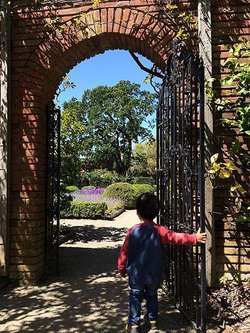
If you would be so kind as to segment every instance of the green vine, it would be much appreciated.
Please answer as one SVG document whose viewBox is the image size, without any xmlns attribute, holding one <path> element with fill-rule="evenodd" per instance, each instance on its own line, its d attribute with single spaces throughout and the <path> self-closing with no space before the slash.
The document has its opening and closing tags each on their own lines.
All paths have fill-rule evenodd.
<svg viewBox="0 0 250 333">
<path fill-rule="evenodd" d="M 164 18 L 170 20 L 173 25 L 173 26 L 177 27 L 177 32 L 176 37 L 181 39 L 182 41 L 186 41 L 192 37 L 192 32 L 197 30 L 198 27 L 197 18 L 194 12 L 192 11 L 185 11 L 179 12 L 179 7 L 171 1 L 170 2 L 169 4 L 163 4 L 162 1 L 158 0 L 157 2 L 161 7 L 161 8 L 164 12 Z"/>
<path fill-rule="evenodd" d="M 208 169 L 208 173 L 212 175 L 217 176 L 222 179 L 226 179 L 231 177 L 233 175 L 233 171 L 237 170 L 237 169 L 234 164 L 233 161 L 230 160 L 230 161 L 226 163 L 220 162 L 219 163 L 217 162 L 219 155 L 218 153 L 212 156 L 210 160 L 211 162 L 211 166 L 209 170 Z"/>
<path fill-rule="evenodd" d="M 232 118 L 221 117 L 221 122 L 229 129 L 234 131 L 236 135 L 240 135 L 249 140 L 250 132 L 250 107 L 249 103 L 250 93 L 250 68 L 247 60 L 250 55 L 250 42 L 242 42 L 230 48 L 231 56 L 224 61 L 222 68 L 226 73 L 223 80 L 220 83 L 222 88 L 236 90 L 236 98 L 232 99 L 228 98 L 217 98 L 212 85 L 217 81 L 213 77 L 206 85 L 206 92 L 208 97 L 214 104 L 216 111 L 222 114 L 230 114 Z M 211 163 L 208 172 L 213 180 L 217 178 L 231 180 L 230 195 L 233 199 L 233 205 L 234 209 L 235 221 L 240 222 L 250 222 L 250 205 L 248 197 L 249 185 L 243 180 L 239 181 L 239 170 L 244 170 L 249 174 L 250 157 L 248 151 L 244 149 L 243 144 L 247 144 L 242 140 L 237 139 L 228 147 L 230 152 L 226 154 L 221 147 L 224 156 L 227 155 L 227 162 L 218 162 L 220 157 L 219 153 L 213 155 L 210 160 Z"/>
<path fill-rule="evenodd" d="M 232 56 L 226 59 L 223 65 L 223 69 L 229 69 L 230 71 L 221 83 L 222 87 L 227 88 L 234 88 L 237 93 L 237 97 L 236 101 L 226 100 L 219 98 L 215 99 L 215 106 L 218 111 L 225 112 L 232 112 L 236 115 L 231 119 L 223 118 L 222 121 L 224 124 L 230 127 L 237 127 L 240 133 L 250 136 L 250 106 L 249 102 L 250 94 L 250 67 L 248 63 L 244 60 L 250 57 L 250 42 L 245 42 L 237 45 L 229 50 Z"/>
</svg>

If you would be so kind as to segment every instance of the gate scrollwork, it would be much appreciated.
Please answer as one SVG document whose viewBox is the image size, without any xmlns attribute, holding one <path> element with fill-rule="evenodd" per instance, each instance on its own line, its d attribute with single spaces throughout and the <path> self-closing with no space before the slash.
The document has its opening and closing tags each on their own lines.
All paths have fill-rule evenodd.
<svg viewBox="0 0 250 333">
<path fill-rule="evenodd" d="M 203 66 L 198 56 L 188 51 L 185 43 L 175 40 L 172 53 L 168 60 L 157 112 L 157 127 L 158 193 L 161 203 L 161 211 L 158 222 L 174 231 L 193 233 L 200 229 L 204 231 L 204 125 L 204 85 Z M 166 287 L 173 297 L 176 304 L 192 323 L 199 332 L 206 332 L 205 271 L 205 246 L 180 246 L 168 245 L 165 250 L 165 265 Z"/>
</svg>

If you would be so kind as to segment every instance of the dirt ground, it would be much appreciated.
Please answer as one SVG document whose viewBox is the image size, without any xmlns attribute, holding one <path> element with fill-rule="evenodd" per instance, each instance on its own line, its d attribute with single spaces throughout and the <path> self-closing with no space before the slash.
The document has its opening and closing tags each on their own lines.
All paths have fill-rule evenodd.
<svg viewBox="0 0 250 333">
<path fill-rule="evenodd" d="M 0 333 L 9 332 L 14 333 L 18 332 L 81 333 L 116 333 L 123 332 L 123 328 L 127 318 L 128 298 L 127 280 L 120 277 L 117 270 L 117 257 L 127 229 L 138 221 L 135 211 L 127 211 L 112 221 L 94 220 L 66 220 L 60 221 L 66 225 L 70 225 L 75 231 L 74 235 L 65 243 L 61 246 L 60 255 L 60 276 L 51 278 L 44 285 L 29 287 L 19 287 L 9 286 L 0 291 Z M 159 321 L 159 333 L 193 333 L 196 331 L 191 328 L 186 320 L 173 305 L 162 291 L 159 291 L 160 308 Z M 212 333 L 219 332 L 215 329 L 210 329 L 206 332 Z"/>
</svg>

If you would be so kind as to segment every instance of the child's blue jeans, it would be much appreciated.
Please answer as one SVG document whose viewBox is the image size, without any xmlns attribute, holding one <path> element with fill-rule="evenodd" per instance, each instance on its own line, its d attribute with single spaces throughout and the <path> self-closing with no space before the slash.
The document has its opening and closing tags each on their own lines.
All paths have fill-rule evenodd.
<svg viewBox="0 0 250 333">
<path fill-rule="evenodd" d="M 148 285 L 144 285 L 132 284 L 130 281 L 130 285 L 131 291 L 130 289 L 129 304 L 129 323 L 132 324 L 139 324 L 141 315 L 141 304 L 144 298 L 145 298 L 146 302 L 147 313 L 146 315 L 149 320 L 156 320 L 158 315 L 158 300 L 157 291 L 159 287 L 159 285 L 152 285 L 154 284 Z"/>
</svg>

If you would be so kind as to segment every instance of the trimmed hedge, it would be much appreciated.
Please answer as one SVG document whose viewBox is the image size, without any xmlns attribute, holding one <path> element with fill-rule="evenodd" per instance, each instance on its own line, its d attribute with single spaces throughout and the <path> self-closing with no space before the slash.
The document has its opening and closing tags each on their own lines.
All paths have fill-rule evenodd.
<svg viewBox="0 0 250 333">
<path fill-rule="evenodd" d="M 80 189 L 82 190 L 91 189 L 95 187 L 90 185 L 88 186 L 84 186 Z"/>
<path fill-rule="evenodd" d="M 61 211 L 61 217 L 64 218 L 70 217 L 73 218 L 90 218 L 94 219 L 104 217 L 107 206 L 105 203 L 101 202 L 71 202 L 70 207 L 66 210 Z"/>
<path fill-rule="evenodd" d="M 71 186 L 66 186 L 65 190 L 66 188 L 66 191 L 71 192 L 78 190 L 78 187 L 73 185 Z"/>
<path fill-rule="evenodd" d="M 133 184 L 131 185 L 135 193 L 136 197 L 136 200 L 141 194 L 146 193 L 154 193 L 155 191 L 155 186 L 154 186 L 147 184 Z"/>
<path fill-rule="evenodd" d="M 152 193 L 154 193 L 154 187 L 148 184 L 140 184 L 118 183 L 114 183 L 106 188 L 103 194 L 108 197 L 111 198 L 119 199 L 123 200 L 126 209 L 134 209 L 136 205 L 136 201 L 139 195 L 140 195 L 147 192 Z"/>
</svg>

